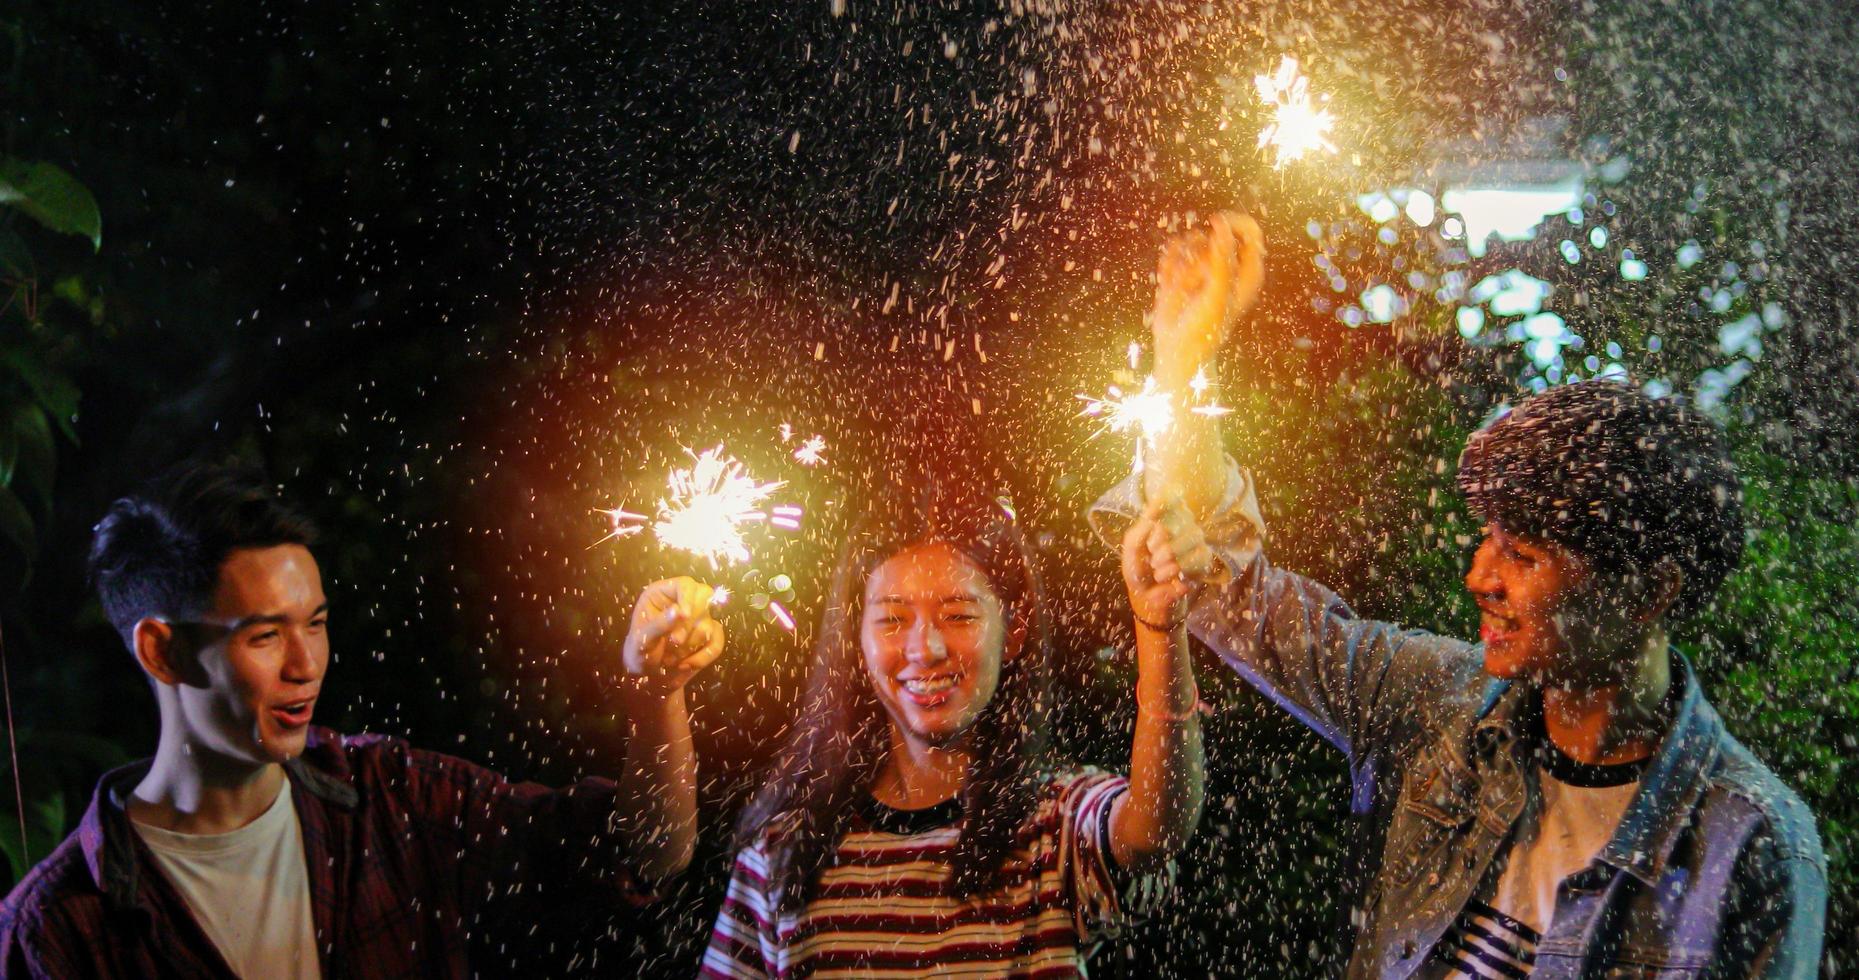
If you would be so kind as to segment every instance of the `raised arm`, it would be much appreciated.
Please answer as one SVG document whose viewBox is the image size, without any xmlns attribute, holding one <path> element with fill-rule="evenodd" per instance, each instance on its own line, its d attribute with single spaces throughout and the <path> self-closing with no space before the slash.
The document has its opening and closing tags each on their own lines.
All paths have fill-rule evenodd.
<svg viewBox="0 0 1859 980">
<path fill-rule="evenodd" d="M 1157 291 L 1151 322 L 1154 341 L 1154 378 L 1174 408 L 1168 431 L 1149 447 L 1144 471 L 1145 497 L 1160 500 L 1178 493 L 1193 516 L 1204 521 L 1221 500 L 1226 470 L 1216 418 L 1190 411 L 1197 376 L 1211 385 L 1216 379 L 1214 356 L 1234 326 L 1256 306 L 1264 276 L 1263 232 L 1250 216 L 1233 212 L 1215 214 L 1206 228 L 1174 239 L 1163 248 L 1157 270 Z"/>
<path fill-rule="evenodd" d="M 647 587 L 637 602 L 623 652 L 629 680 L 620 702 L 632 732 L 618 783 L 618 827 L 638 873 L 651 881 L 680 873 L 690 863 L 696 837 L 696 768 L 685 696 L 685 683 L 720 655 L 724 645 L 723 629 L 710 614 L 711 587 L 687 577 L 657 582 Z"/>
<path fill-rule="evenodd" d="M 1366 764 L 1385 746 L 1401 740 L 1416 721 L 1417 698 L 1438 697 L 1478 668 L 1467 644 L 1360 618 L 1328 587 L 1272 566 L 1263 556 L 1264 528 L 1251 480 L 1225 455 L 1216 418 L 1190 411 L 1193 379 L 1214 380 L 1213 356 L 1234 325 L 1255 306 L 1263 278 L 1263 238 L 1257 223 L 1243 214 L 1217 214 L 1206 228 L 1175 239 L 1165 247 L 1158 265 L 1154 315 L 1155 378 L 1175 406 L 1170 426 L 1148 449 L 1144 471 L 1110 490 L 1092 507 L 1091 522 L 1106 543 L 1115 545 L 1151 501 L 1178 500 L 1182 510 L 1154 525 L 1161 536 L 1181 535 L 1178 555 L 1207 544 L 1218 561 L 1207 567 L 1182 567 L 1183 575 L 1208 585 L 1194 601 L 1188 628 L 1253 684 L 1350 756 L 1352 764 Z M 1152 559 L 1161 568 L 1167 548 L 1156 542 Z"/>
<path fill-rule="evenodd" d="M 1139 673 L 1136 687 L 1137 713 L 1130 765 L 1130 789 L 1113 804 L 1110 827 L 1111 848 L 1119 866 L 1139 874 L 1159 867 L 1181 848 L 1198 824 L 1204 797 L 1204 753 L 1197 709 L 1198 697 L 1186 631 L 1186 599 L 1192 587 L 1183 574 L 1184 567 L 1201 572 L 1213 561 L 1205 544 L 1198 541 L 1183 507 L 1178 502 L 1166 507 L 1152 503 L 1126 533 L 1122 545 L 1122 568 L 1133 612 Z"/>
</svg>

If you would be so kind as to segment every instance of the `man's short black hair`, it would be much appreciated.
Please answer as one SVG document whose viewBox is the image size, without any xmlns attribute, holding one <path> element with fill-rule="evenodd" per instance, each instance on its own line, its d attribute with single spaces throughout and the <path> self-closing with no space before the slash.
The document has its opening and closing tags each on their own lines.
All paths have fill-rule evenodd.
<svg viewBox="0 0 1859 980">
<path fill-rule="evenodd" d="M 279 498 L 257 471 L 234 464 L 186 463 L 150 484 L 142 493 L 118 499 L 95 527 L 88 565 L 105 614 L 127 644 L 133 644 L 133 629 L 138 620 L 152 616 L 187 618 L 201 613 L 211 602 L 221 566 L 234 550 L 292 544 L 311 545 L 316 534 L 310 521 Z"/>
<path fill-rule="evenodd" d="M 1683 574 L 1683 587 L 1669 614 L 1680 619 L 1703 607 L 1740 560 L 1743 547 L 1742 487 L 1718 426 L 1693 407 L 1675 398 L 1654 398 L 1623 382 L 1595 379 L 1553 388 L 1534 396 L 1471 437 L 1461 457 L 1457 482 L 1476 515 L 1507 530 L 1537 536 L 1565 545 L 1603 568 L 1649 570 L 1660 560 L 1672 559 Z"/>
</svg>

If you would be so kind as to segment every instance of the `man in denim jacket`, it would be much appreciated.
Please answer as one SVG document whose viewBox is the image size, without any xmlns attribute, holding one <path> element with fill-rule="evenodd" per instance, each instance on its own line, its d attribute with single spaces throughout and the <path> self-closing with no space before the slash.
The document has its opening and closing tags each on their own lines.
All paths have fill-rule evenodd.
<svg viewBox="0 0 1859 980">
<path fill-rule="evenodd" d="M 1150 450 L 1144 472 L 1105 494 L 1090 516 L 1107 540 L 1150 499 L 1169 501 L 1157 528 L 1139 545 L 1156 580 L 1182 575 L 1209 585 L 1160 629 L 1188 628 L 1261 690 L 1348 755 L 1354 810 L 1376 816 L 1384 833 L 1381 863 L 1360 911 L 1349 977 L 1813 976 L 1821 953 L 1826 896 L 1825 863 L 1813 818 L 1800 799 L 1724 729 L 1685 659 L 1667 645 L 1667 625 L 1705 605 L 1742 552 L 1741 488 L 1714 425 L 1680 404 L 1608 380 L 1571 384 L 1531 398 L 1468 441 L 1458 484 L 1487 526 L 1465 581 L 1482 611 L 1480 645 L 1359 618 L 1331 589 L 1270 564 L 1262 554 L 1263 528 L 1251 482 L 1224 456 L 1212 421 L 1185 411 L 1190 385 L 1233 322 L 1254 303 L 1263 272 L 1260 234 L 1248 217 L 1220 215 L 1209 232 L 1173 242 L 1162 256 L 1155 316 L 1157 382 L 1178 405 L 1173 426 Z"/>
</svg>

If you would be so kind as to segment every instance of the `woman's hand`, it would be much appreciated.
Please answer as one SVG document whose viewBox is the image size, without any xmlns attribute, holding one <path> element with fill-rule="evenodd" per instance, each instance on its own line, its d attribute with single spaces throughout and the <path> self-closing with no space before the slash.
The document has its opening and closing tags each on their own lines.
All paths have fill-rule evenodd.
<svg viewBox="0 0 1859 980">
<path fill-rule="evenodd" d="M 1122 571 L 1134 615 L 1152 624 L 1170 621 L 1175 605 L 1191 593 L 1195 583 L 1206 579 L 1212 574 L 1214 557 L 1201 529 L 1178 498 L 1165 501 L 1151 501 L 1123 538 L 1121 552 Z"/>
<path fill-rule="evenodd" d="M 1242 212 L 1215 213 L 1206 229 L 1192 231 L 1165 244 L 1158 263 L 1156 296 L 1152 319 L 1157 380 L 1166 386 L 1184 385 L 1224 341 L 1232 326 L 1256 305 L 1263 284 L 1264 237 L 1256 221 Z"/>
<path fill-rule="evenodd" d="M 644 679 L 645 688 L 664 694 L 677 690 L 720 655 L 725 644 L 722 625 L 709 615 L 713 588 L 688 577 L 658 581 L 646 587 L 636 603 L 622 653 L 627 675 Z"/>
</svg>

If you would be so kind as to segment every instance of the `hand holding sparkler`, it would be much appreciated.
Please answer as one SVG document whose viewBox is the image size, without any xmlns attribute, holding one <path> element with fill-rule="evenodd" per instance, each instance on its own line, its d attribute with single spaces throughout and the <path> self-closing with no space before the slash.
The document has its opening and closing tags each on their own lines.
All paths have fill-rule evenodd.
<svg viewBox="0 0 1859 980">
<path fill-rule="evenodd" d="M 1263 280 L 1264 239 L 1256 222 L 1244 214 L 1225 212 L 1215 215 L 1208 229 L 1181 236 L 1165 247 L 1158 265 L 1157 297 L 1152 325 L 1155 341 L 1154 372 L 1159 394 L 1171 404 L 1191 404 L 1214 384 L 1212 357 L 1236 321 L 1257 304 Z M 1164 438 L 1153 439 L 1144 469 L 1145 494 L 1152 500 L 1178 494 L 1191 514 L 1206 516 L 1219 501 L 1225 485 L 1225 471 L 1216 416 L 1224 413 L 1210 408 L 1181 413 Z"/>
<path fill-rule="evenodd" d="M 1165 245 L 1158 260 L 1156 298 L 1151 319 L 1155 342 L 1155 376 L 1165 389 L 1179 389 L 1193 378 L 1224 341 L 1232 326 L 1256 305 L 1263 283 L 1264 238 L 1256 221 L 1246 214 L 1228 211 L 1215 214 L 1206 228 L 1177 237 Z"/>
<path fill-rule="evenodd" d="M 658 581 L 646 587 L 636 603 L 623 649 L 623 663 L 628 676 L 642 679 L 645 688 L 665 695 L 677 690 L 722 653 L 725 634 L 720 623 L 710 615 L 713 587 L 686 577 Z"/>
<path fill-rule="evenodd" d="M 1175 621 L 1174 606 L 1192 592 L 1194 584 L 1208 580 L 1215 572 L 1214 556 L 1201 530 L 1177 494 L 1165 500 L 1151 500 L 1138 520 L 1124 534 L 1121 551 L 1121 567 L 1134 615 L 1140 620 L 1155 624 Z"/>
</svg>

